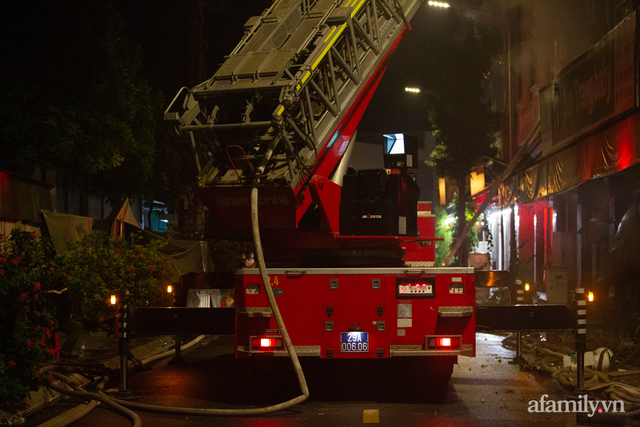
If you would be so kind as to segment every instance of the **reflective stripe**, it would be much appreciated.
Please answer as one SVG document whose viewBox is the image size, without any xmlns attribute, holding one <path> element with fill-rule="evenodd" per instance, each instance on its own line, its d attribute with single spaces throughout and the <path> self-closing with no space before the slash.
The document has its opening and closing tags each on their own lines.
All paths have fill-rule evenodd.
<svg viewBox="0 0 640 427">
<path fill-rule="evenodd" d="M 522 290 L 517 290 L 517 294 L 522 294 L 525 292 Z"/>
<path fill-rule="evenodd" d="M 335 31 L 338 28 L 335 26 L 333 26 L 332 29 L 325 39 L 324 42 L 326 43 L 327 41 Z"/>
<path fill-rule="evenodd" d="M 577 322 L 578 325 L 586 325 L 586 319 L 578 319 Z"/>
<path fill-rule="evenodd" d="M 283 113 L 285 108 L 283 107 L 285 106 L 280 106 L 279 110 L 277 111 L 277 115 L 281 115 Z M 175 302 L 175 299 L 174 300 Z"/>
<path fill-rule="evenodd" d="M 586 334 L 586 329 L 578 329 L 577 333 L 580 334 Z"/>
<path fill-rule="evenodd" d="M 577 314 L 580 315 L 586 315 L 586 310 L 577 310 Z"/>
<path fill-rule="evenodd" d="M 578 294 L 584 294 L 585 290 L 584 288 L 576 288 L 576 291 L 574 291 Z"/>
<path fill-rule="evenodd" d="M 352 19 L 363 4 L 364 4 L 365 0 L 361 0 L 359 4 L 356 6 L 354 8 L 353 12 L 351 13 L 351 17 Z M 355 3 L 354 4 L 355 6 Z"/>
<path fill-rule="evenodd" d="M 582 300 L 578 300 L 580 301 L 577 301 L 578 306 L 582 306 L 586 305 L 586 301 Z"/>
<path fill-rule="evenodd" d="M 312 65 L 312 70 L 315 69 L 320 62 L 324 57 L 328 51 L 338 38 L 346 27 L 347 25 L 345 22 L 340 28 L 340 29 L 332 39 L 325 47 L 322 52 Z M 306 79 L 307 78 L 303 78 L 302 82 L 303 84 Z M 326 39 L 325 42 L 326 44 Z"/>
</svg>

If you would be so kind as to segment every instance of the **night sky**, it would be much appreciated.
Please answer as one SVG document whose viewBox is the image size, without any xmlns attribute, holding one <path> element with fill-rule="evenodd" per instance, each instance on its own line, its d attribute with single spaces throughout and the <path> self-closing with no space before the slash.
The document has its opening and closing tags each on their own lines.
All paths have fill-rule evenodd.
<svg viewBox="0 0 640 427">
<path fill-rule="evenodd" d="M 125 20 L 128 37 L 141 48 L 142 64 L 142 74 L 151 86 L 163 91 L 168 103 L 182 86 L 188 86 L 190 27 L 194 1 L 162 0 L 134 0 L 130 1 L 119 1 L 115 4 Z M 442 11 L 432 11 L 424 3 L 411 22 L 412 30 L 407 32 L 389 62 L 388 68 L 362 120 L 360 132 L 394 132 L 423 131 L 428 129 L 424 96 L 405 93 L 404 86 L 424 87 L 424 70 L 429 60 L 428 38 L 427 29 L 432 30 L 433 22 Z M 250 16 L 259 15 L 272 4 L 270 0 L 257 0 L 239 2 L 234 0 L 215 0 L 204 3 L 204 53 L 207 77 L 213 75 L 220 65 L 241 39 L 243 32 L 243 25 Z"/>
</svg>

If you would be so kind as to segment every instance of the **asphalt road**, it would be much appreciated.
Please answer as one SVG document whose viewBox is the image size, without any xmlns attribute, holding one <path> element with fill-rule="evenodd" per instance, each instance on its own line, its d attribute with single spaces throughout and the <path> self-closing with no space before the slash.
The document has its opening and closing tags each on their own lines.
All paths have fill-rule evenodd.
<svg viewBox="0 0 640 427">
<path fill-rule="evenodd" d="M 542 379 L 530 373 L 520 372 L 517 367 L 507 363 L 514 353 L 501 347 L 502 337 L 486 334 L 477 334 L 478 354 L 476 358 L 460 357 L 449 383 L 433 382 L 434 376 L 398 358 L 394 360 L 370 360 L 364 362 L 302 359 L 311 395 L 308 401 L 289 410 L 258 418 L 242 417 L 216 417 L 165 415 L 139 411 L 144 426 L 160 427 L 167 426 L 355 426 L 378 420 L 382 426 L 575 426 L 575 414 L 552 414 L 528 413 L 529 402 L 547 393 L 548 399 L 563 400 L 566 394 L 555 381 Z M 235 360 L 232 355 L 233 345 L 230 337 L 210 337 L 184 354 L 187 363 L 183 365 L 170 365 L 164 360 L 156 363 L 150 371 L 138 372 L 130 378 L 129 386 L 139 398 L 139 402 L 159 405 L 216 408 L 232 408 L 269 405 L 291 399 L 300 393 L 289 359 L 273 358 L 259 368 L 252 360 Z M 130 426 L 129 420 L 102 405 L 72 426 Z M 76 404 L 73 399 L 58 405 L 56 412 Z"/>
</svg>

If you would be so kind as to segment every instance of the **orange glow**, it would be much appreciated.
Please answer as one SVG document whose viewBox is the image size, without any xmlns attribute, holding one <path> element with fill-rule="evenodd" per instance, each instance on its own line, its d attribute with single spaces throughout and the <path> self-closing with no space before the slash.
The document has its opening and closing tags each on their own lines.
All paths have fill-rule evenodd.
<svg viewBox="0 0 640 427">
<path fill-rule="evenodd" d="M 485 186 L 485 178 L 484 173 L 479 173 L 471 172 L 470 181 L 470 191 L 471 197 L 483 190 Z"/>
</svg>

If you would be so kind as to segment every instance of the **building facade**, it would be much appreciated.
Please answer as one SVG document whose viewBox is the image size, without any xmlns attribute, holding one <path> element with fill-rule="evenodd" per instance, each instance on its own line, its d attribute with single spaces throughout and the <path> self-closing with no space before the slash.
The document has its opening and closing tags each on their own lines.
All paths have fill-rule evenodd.
<svg viewBox="0 0 640 427">
<path fill-rule="evenodd" d="M 500 188 L 499 195 L 490 209 L 489 222 L 495 241 L 492 258 L 495 269 L 511 269 L 523 280 L 534 283 L 542 290 L 559 284 L 570 290 L 578 286 L 593 290 L 603 302 L 638 302 L 640 287 L 629 278 L 636 267 L 615 253 L 635 251 L 632 222 L 640 194 L 640 116 L 638 100 L 638 14 L 632 1 L 602 2 L 590 0 L 515 2 L 505 0 L 502 4 L 505 9 L 506 62 L 505 81 L 506 97 L 502 134 L 504 159 L 511 160 L 519 150 L 526 150 L 526 155 L 515 171 Z"/>
</svg>

